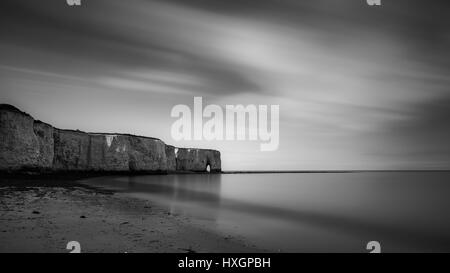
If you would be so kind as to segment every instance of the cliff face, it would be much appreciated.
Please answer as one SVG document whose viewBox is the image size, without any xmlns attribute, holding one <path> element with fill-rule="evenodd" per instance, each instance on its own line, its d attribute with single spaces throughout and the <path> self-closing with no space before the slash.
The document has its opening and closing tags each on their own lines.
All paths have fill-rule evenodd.
<svg viewBox="0 0 450 273">
<path fill-rule="evenodd" d="M 53 128 L 49 125 L 35 120 L 30 116 L 9 105 L 0 108 L 0 168 L 8 170 L 17 170 L 25 168 L 30 169 L 51 169 L 53 160 Z"/>
<path fill-rule="evenodd" d="M 85 170 L 96 171 L 144 171 L 163 172 L 168 171 L 167 166 L 165 150 L 165 145 L 161 140 L 136 136 L 105 134 L 90 134 L 78 131 L 63 130 L 55 129 L 54 136 L 55 149 L 54 153 L 53 168 L 60 171 L 69 170 L 81 171 Z"/>
<path fill-rule="evenodd" d="M 77 171 L 116 172 L 174 172 L 181 171 L 206 172 L 208 164 L 212 172 L 221 172 L 220 155 L 219 151 L 198 149 L 180 149 L 170 145 L 166 145 L 163 141 L 153 138 L 119 134 L 109 134 L 89 133 L 78 131 L 58 129 L 39 121 L 35 121 L 31 116 L 10 105 L 0 105 L 0 171 L 13 172 L 23 170 L 33 170 L 49 172 Z"/>
<path fill-rule="evenodd" d="M 176 165 L 176 160 L 175 147 L 170 145 L 166 145 L 165 150 L 167 166 L 167 169 L 170 173 L 172 170 L 172 172 L 177 170 Z"/>
</svg>

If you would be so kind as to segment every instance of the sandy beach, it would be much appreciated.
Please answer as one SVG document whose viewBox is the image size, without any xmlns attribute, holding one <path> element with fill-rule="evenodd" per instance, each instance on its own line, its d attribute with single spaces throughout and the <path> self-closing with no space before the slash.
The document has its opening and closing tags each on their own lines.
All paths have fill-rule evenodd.
<svg viewBox="0 0 450 273">
<path fill-rule="evenodd" d="M 184 216 L 173 215 L 161 207 L 157 206 L 151 202 L 128 197 L 116 192 L 102 190 L 85 186 L 73 181 L 51 182 L 28 181 L 9 179 L 0 183 L 0 252 L 47 252 L 66 253 L 71 252 L 66 249 L 68 241 L 78 241 L 81 245 L 81 252 L 174 252 L 178 253 L 207 252 L 261 252 L 242 239 L 219 233 L 211 226 L 196 222 Z"/>
</svg>

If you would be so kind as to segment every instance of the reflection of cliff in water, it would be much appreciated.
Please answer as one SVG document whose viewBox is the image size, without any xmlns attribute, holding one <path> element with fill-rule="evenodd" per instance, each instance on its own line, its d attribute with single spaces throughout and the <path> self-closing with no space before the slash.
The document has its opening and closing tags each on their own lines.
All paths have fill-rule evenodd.
<svg viewBox="0 0 450 273">
<path fill-rule="evenodd" d="M 151 201 L 156 201 L 168 206 L 169 211 L 174 214 L 182 214 L 186 213 L 193 214 L 197 216 L 201 216 L 202 219 L 215 220 L 220 207 L 221 174 L 187 174 L 185 175 L 161 175 L 141 176 L 121 177 L 119 181 L 113 185 L 125 192 L 134 195 L 150 195 Z"/>
</svg>

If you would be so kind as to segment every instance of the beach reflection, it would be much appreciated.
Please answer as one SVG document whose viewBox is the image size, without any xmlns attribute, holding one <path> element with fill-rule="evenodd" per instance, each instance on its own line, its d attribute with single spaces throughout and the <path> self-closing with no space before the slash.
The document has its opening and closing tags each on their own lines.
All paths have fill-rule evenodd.
<svg viewBox="0 0 450 273">
<path fill-rule="evenodd" d="M 221 174 L 190 174 L 186 175 L 161 175 L 139 176 L 104 178 L 98 178 L 90 180 L 88 184 L 94 184 L 121 191 L 135 197 L 144 198 L 157 202 L 166 206 L 171 214 L 183 214 L 187 213 L 201 219 L 216 220 L 221 203 L 220 193 L 221 189 Z"/>
</svg>

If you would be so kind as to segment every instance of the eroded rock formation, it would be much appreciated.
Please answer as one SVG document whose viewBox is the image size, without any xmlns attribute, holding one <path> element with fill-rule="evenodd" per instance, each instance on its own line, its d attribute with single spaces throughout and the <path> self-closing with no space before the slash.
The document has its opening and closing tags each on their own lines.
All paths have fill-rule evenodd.
<svg viewBox="0 0 450 273">
<path fill-rule="evenodd" d="M 211 172 L 221 172 L 220 152 L 214 150 L 177 148 L 166 144 L 161 140 L 154 138 L 120 134 L 87 133 L 80 131 L 57 129 L 48 124 L 35 120 L 29 115 L 10 105 L 0 104 L 0 171 L 13 172 L 19 172 L 25 170 L 44 172 L 62 172 L 69 171 L 86 172 L 90 171 L 97 172 L 149 172 L 153 173 L 180 172 L 206 172 L 208 165 Z"/>
<path fill-rule="evenodd" d="M 213 150 L 198 149 L 194 149 L 178 148 L 176 152 L 176 169 L 180 171 L 205 171 L 205 169 L 208 165 L 210 167 L 210 171 L 215 172 L 221 171 L 220 152 Z"/>
</svg>

